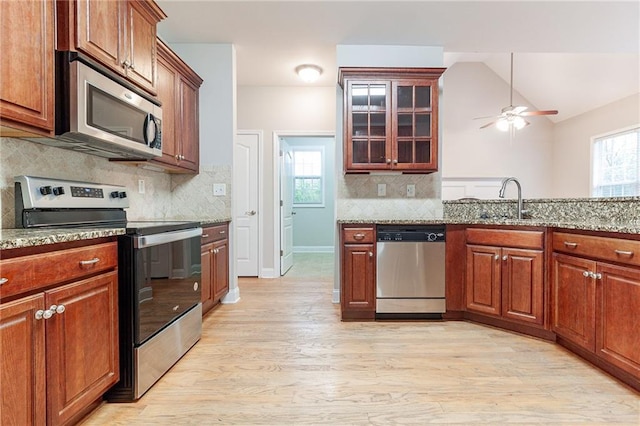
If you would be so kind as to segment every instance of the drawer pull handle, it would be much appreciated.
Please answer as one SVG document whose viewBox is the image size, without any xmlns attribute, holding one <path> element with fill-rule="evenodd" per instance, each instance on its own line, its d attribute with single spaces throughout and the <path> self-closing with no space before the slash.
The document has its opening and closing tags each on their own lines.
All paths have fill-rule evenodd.
<svg viewBox="0 0 640 426">
<path fill-rule="evenodd" d="M 81 266 L 86 266 L 95 264 L 99 262 L 101 260 L 97 257 L 90 260 L 84 260 L 79 262 Z"/>
<path fill-rule="evenodd" d="M 353 238 L 356 240 L 363 240 L 365 236 L 363 233 L 356 233 L 358 234 L 354 234 Z"/>
<path fill-rule="evenodd" d="M 613 251 L 618 255 L 625 256 L 633 256 L 634 252 L 633 251 L 629 251 L 617 250 L 617 249 Z"/>
<path fill-rule="evenodd" d="M 206 238 L 210 236 L 207 234 L 202 234 L 201 236 L 202 238 Z"/>
<path fill-rule="evenodd" d="M 9 282 L 9 279 L 7 278 L 2 277 L 1 279 L 0 277 L 0 285 L 7 284 L 5 283 Z"/>
<path fill-rule="evenodd" d="M 224 234 L 227 232 L 225 230 L 221 230 L 220 232 L 219 230 L 219 234 Z"/>
<path fill-rule="evenodd" d="M 565 241 L 564 244 L 566 247 L 571 248 L 576 248 L 578 244 L 578 243 L 573 242 L 569 242 Z"/>
</svg>

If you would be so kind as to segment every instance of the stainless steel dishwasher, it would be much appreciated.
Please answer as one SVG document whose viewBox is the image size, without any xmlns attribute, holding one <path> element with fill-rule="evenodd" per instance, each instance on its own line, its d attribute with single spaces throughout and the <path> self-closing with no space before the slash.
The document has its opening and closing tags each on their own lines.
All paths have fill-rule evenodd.
<svg viewBox="0 0 640 426">
<path fill-rule="evenodd" d="M 446 238 L 444 225 L 379 225 L 377 229 L 376 318 L 440 318 L 446 309 L 445 300 L 445 242 Z"/>
</svg>

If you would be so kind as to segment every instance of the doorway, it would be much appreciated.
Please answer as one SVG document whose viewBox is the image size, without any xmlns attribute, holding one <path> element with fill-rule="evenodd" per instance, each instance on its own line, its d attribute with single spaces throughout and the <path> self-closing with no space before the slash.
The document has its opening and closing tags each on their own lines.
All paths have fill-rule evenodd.
<svg viewBox="0 0 640 426">
<path fill-rule="evenodd" d="M 277 156 L 274 180 L 280 189 L 276 194 L 274 217 L 280 219 L 275 221 L 278 229 L 273 240 L 279 242 L 278 256 L 274 263 L 280 266 L 280 275 L 285 275 L 297 258 L 306 263 L 316 261 L 326 263 L 327 256 L 333 257 L 335 230 L 335 136 L 332 132 L 283 132 L 274 132 L 274 151 Z M 285 150 L 293 161 L 292 170 L 288 171 L 284 160 Z"/>
</svg>

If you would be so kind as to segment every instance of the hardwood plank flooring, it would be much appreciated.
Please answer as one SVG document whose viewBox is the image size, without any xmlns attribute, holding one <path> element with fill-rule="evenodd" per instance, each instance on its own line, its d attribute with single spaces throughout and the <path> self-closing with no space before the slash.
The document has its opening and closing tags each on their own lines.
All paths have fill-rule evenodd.
<svg viewBox="0 0 640 426">
<path fill-rule="evenodd" d="M 136 403 L 105 403 L 84 420 L 83 425 L 306 425 L 310 424 L 353 425 L 452 424 L 539 424 L 598 425 L 607 424 L 640 425 L 640 395 L 557 345 L 480 325 L 462 322 L 340 322 L 339 305 L 332 305 L 333 270 L 323 254 L 317 262 L 296 259 L 296 265 L 285 277 L 278 279 L 240 279 L 241 301 L 237 304 L 220 306 L 204 318 L 202 340 Z"/>
</svg>

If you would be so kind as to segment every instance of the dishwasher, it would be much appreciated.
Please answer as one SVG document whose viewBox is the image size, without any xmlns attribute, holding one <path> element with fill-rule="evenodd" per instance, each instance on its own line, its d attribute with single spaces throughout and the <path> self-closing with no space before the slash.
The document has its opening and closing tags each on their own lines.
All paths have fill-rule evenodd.
<svg viewBox="0 0 640 426">
<path fill-rule="evenodd" d="M 377 225 L 376 319 L 395 318 L 414 318 L 439 319 L 446 310 L 445 297 L 445 246 L 446 234 L 444 225 Z"/>
</svg>

